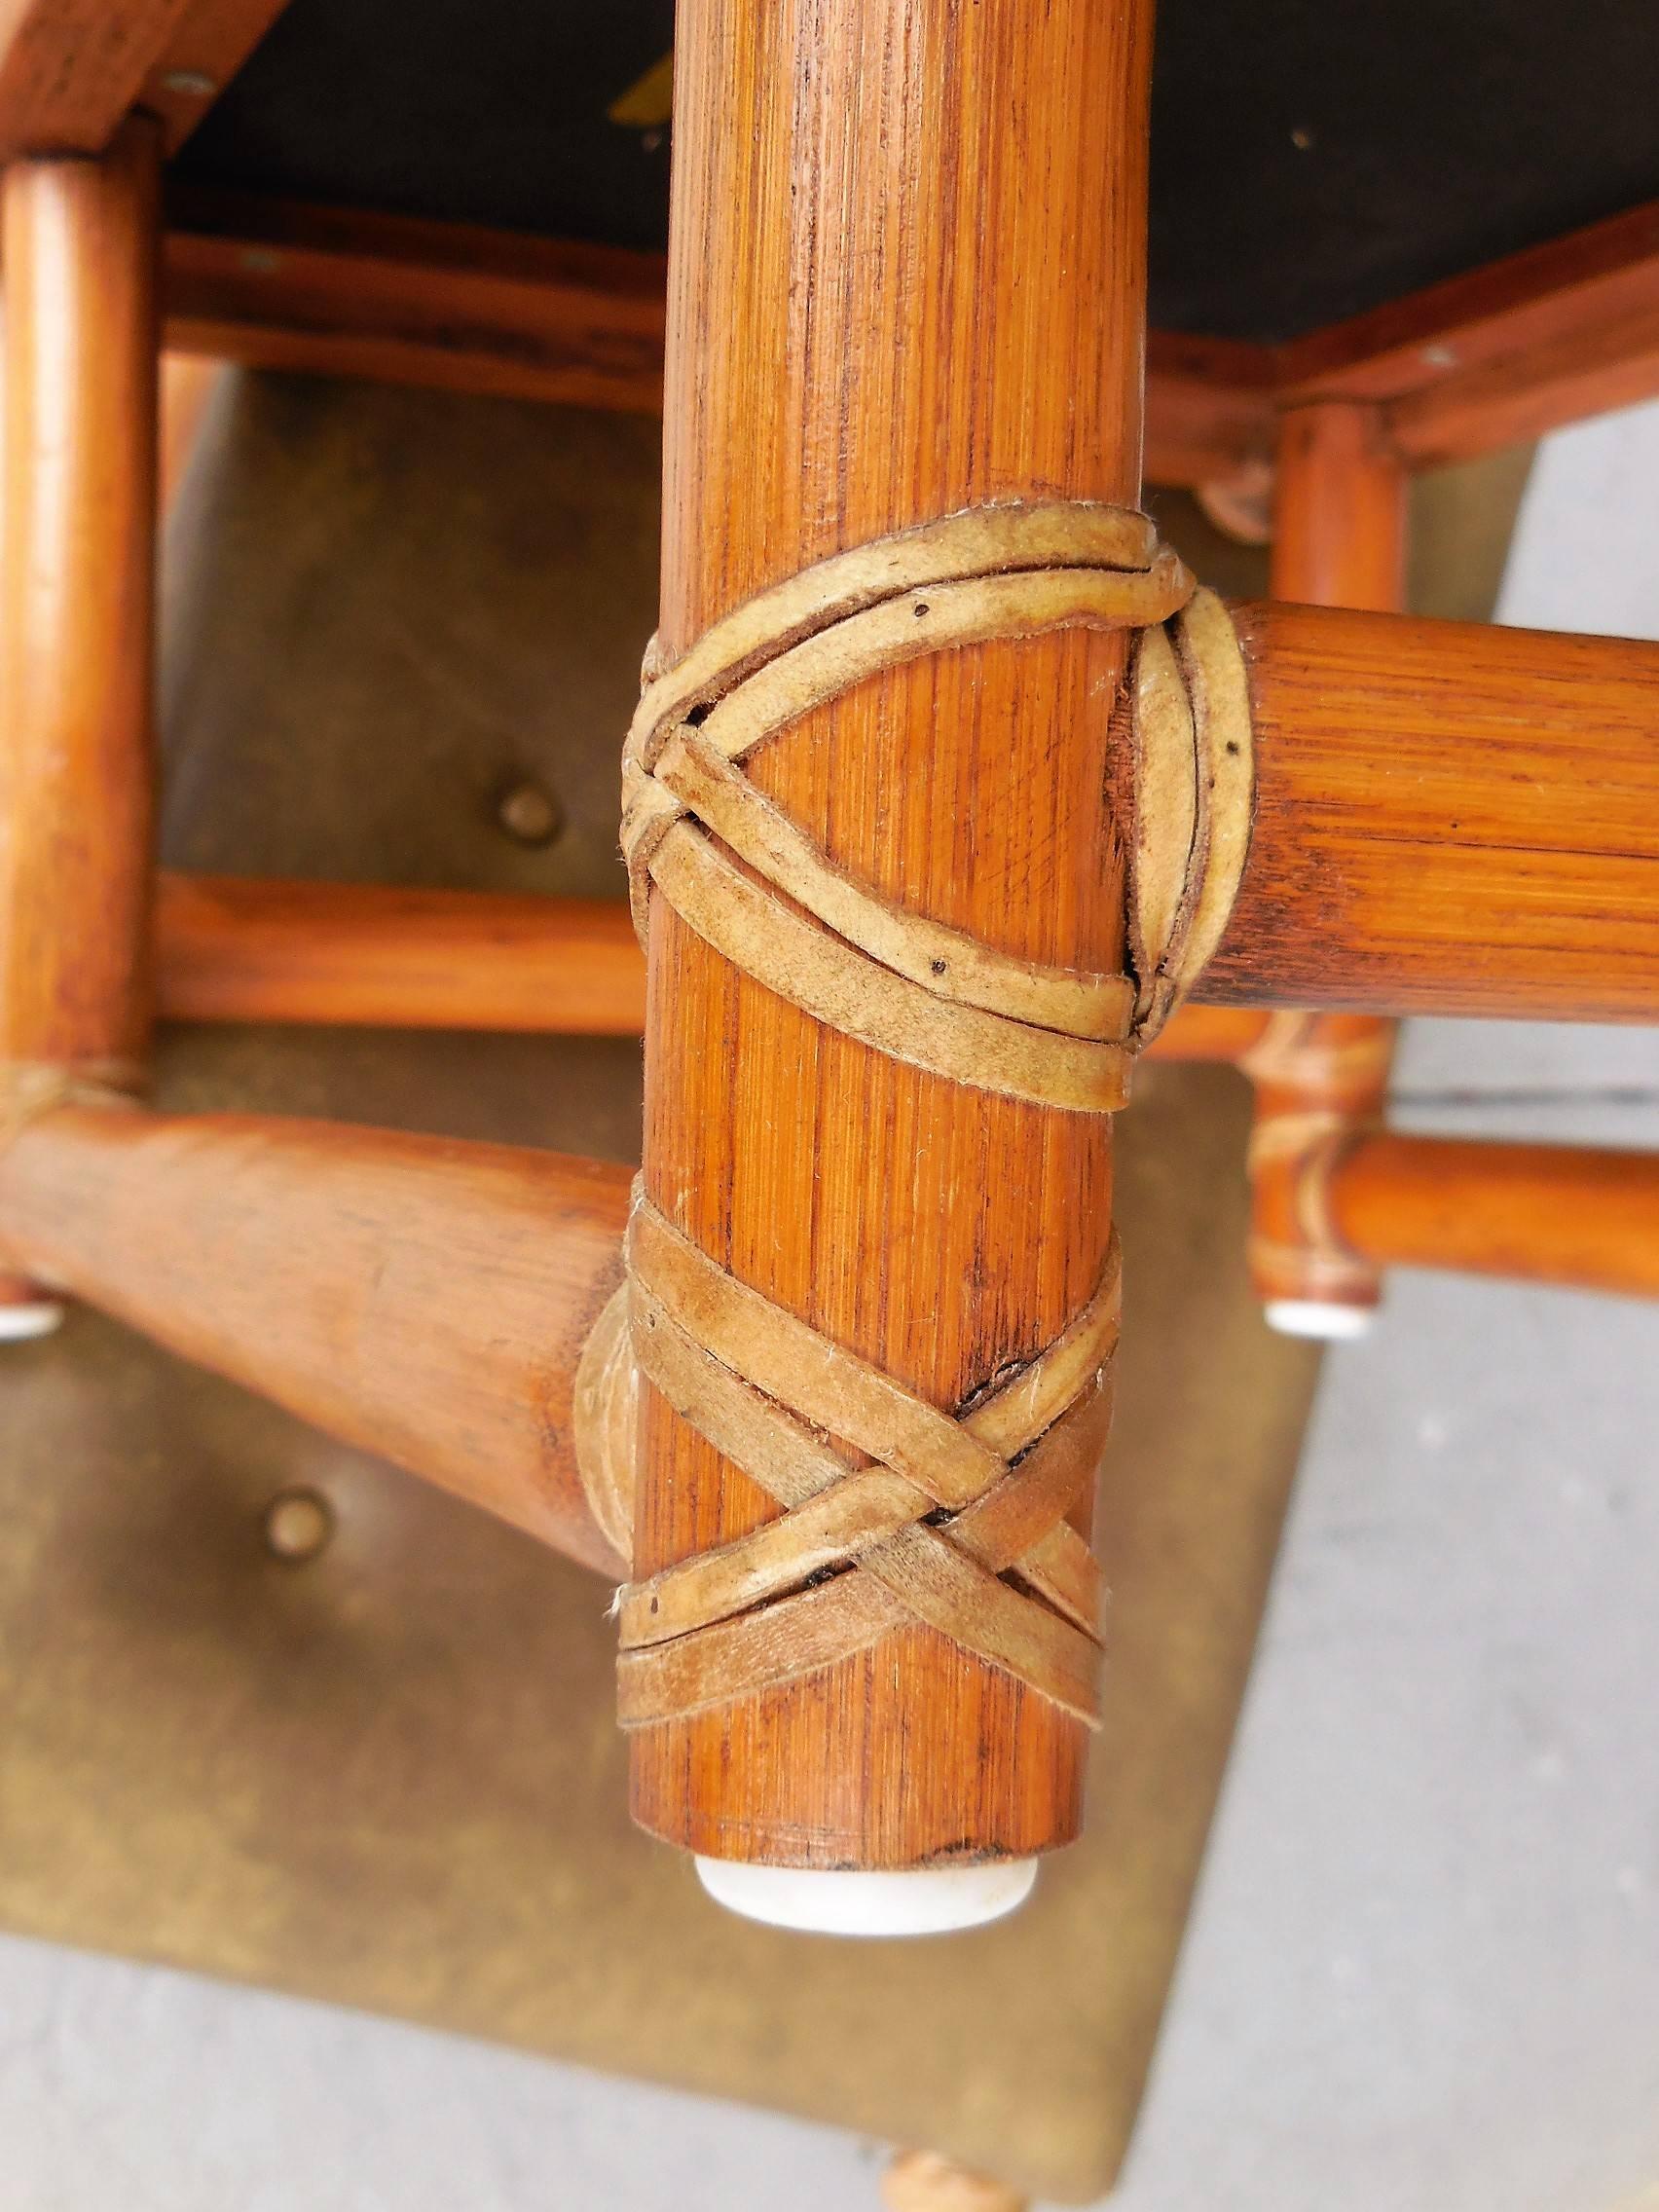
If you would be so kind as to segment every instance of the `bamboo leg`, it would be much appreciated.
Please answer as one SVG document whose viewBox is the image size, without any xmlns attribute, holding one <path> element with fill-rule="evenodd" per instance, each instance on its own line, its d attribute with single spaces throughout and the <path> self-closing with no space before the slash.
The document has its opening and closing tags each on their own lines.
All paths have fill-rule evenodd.
<svg viewBox="0 0 1659 2212">
<path fill-rule="evenodd" d="M 153 760 L 152 678 L 157 419 L 158 135 L 154 124 L 135 118 L 101 157 L 18 160 L 0 181 L 5 278 L 4 532 L 0 563 L 0 1143 L 32 1100 L 63 1083 L 129 1088 L 140 1080 L 150 1025 L 149 942 Z M 22 1277 L 0 1285 L 0 1336 L 39 1333 L 59 1310 Z"/>
<path fill-rule="evenodd" d="M 671 657 L 744 595 L 835 550 L 981 499 L 1057 495 L 1133 503 L 1139 493 L 1149 5 L 1036 0 L 961 10 L 941 0 L 688 1 L 680 25 L 666 387 L 662 648 Z M 729 968 L 657 902 L 651 933 L 646 1029 L 645 1174 L 655 1203 L 739 1277 L 945 1408 L 1052 1338 L 1095 1290 L 1111 1233 L 1110 1131 L 1104 1121 L 973 1094 L 826 1030 Z M 878 892 L 1026 956 L 1112 971 L 1122 960 L 1124 886 L 1100 805 L 1123 640 L 1073 633 L 975 648 L 887 674 L 799 722 L 755 759 L 753 779 Z M 910 1868 L 1021 1859 L 1071 1839 L 1081 1819 L 1084 1727 L 926 1629 L 915 1627 L 789 1687 L 634 1736 L 634 1817 L 654 1833 L 717 1860 L 811 1869 Z M 644 1419 L 636 1572 L 647 1573 L 770 1519 L 772 1504 L 651 1393 Z"/>
<path fill-rule="evenodd" d="M 1250 1255 L 1251 1274 L 1270 1325 L 1289 1334 L 1330 1340 L 1362 1334 L 1381 1297 L 1381 1277 L 1350 1255 L 1320 1247 L 1317 1222 L 1299 1210 L 1296 1198 L 1309 1151 L 1378 1117 L 1383 1104 L 1393 1046 L 1393 1025 L 1365 1015 L 1286 1015 L 1241 1061 L 1257 1085 L 1251 1165 L 1254 1203 Z M 1272 585 L 1277 599 L 1394 612 L 1403 605 L 1408 481 L 1388 446 L 1378 408 L 1346 402 L 1324 402 L 1289 410 L 1281 420 Z"/>
</svg>

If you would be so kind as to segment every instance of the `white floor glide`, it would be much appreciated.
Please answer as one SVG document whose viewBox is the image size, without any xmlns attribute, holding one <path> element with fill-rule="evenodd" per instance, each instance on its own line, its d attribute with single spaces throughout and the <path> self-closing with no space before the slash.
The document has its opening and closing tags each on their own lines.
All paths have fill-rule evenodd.
<svg viewBox="0 0 1659 2212">
<path fill-rule="evenodd" d="M 1272 1300 L 1264 1304 L 1264 1317 L 1271 1328 L 1289 1336 L 1327 1342 L 1355 1342 L 1367 1336 L 1374 1325 L 1377 1309 L 1317 1301 Z"/>
<path fill-rule="evenodd" d="M 60 1324 L 64 1316 L 64 1308 L 55 1301 L 40 1301 L 26 1304 L 0 1305 L 0 1344 L 31 1341 L 53 1333 Z"/>
<path fill-rule="evenodd" d="M 771 1866 L 696 1856 L 696 1873 L 710 1897 L 742 1917 L 799 1932 L 862 1937 L 904 1937 L 963 1930 L 1000 1919 L 1024 1903 L 1036 1884 L 1037 1859 L 1001 1860 L 946 1868 L 890 1872 L 855 1870 L 826 1871 Z"/>
</svg>

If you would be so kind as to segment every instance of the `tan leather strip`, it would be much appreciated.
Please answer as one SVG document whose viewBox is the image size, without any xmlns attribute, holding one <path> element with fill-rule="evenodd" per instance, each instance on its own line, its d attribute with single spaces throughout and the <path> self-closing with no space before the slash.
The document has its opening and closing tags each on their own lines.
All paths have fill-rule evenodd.
<svg viewBox="0 0 1659 2212">
<path fill-rule="evenodd" d="M 1064 1518 L 1091 1489 L 1110 1427 L 1112 1393 L 1108 1371 L 1093 1389 L 1063 1416 L 989 1493 L 960 1514 L 950 1526 L 951 1538 L 997 1571 L 1012 1569 L 1087 1632 L 1097 1635 L 1104 1598 L 1102 1571 L 1087 1542 Z"/>
<path fill-rule="evenodd" d="M 674 825 L 653 855 L 650 876 L 684 922 L 732 964 L 826 1024 L 906 1062 L 966 1085 L 1063 1110 L 1115 1112 L 1126 1101 L 1131 1060 L 1125 1046 L 1056 1035 L 967 1006 L 944 1002 L 805 919 L 737 868 L 700 830 L 683 820 Z"/>
<path fill-rule="evenodd" d="M 709 629 L 670 669 L 650 675 L 648 688 L 630 735 L 630 745 L 721 695 L 748 671 L 797 641 L 881 600 L 940 581 L 1020 570 L 1087 566 L 1150 572 L 1161 557 L 1156 531 L 1145 515 L 1113 505 L 1070 501 L 978 507 L 830 556 L 744 603 Z M 1172 574 L 1180 565 L 1162 553 Z"/>
<path fill-rule="evenodd" d="M 939 652 L 983 642 L 1043 636 L 1060 628 L 1139 629 L 1170 619 L 1190 600 L 1194 581 L 1174 556 L 1161 553 L 1148 570 L 1125 571 L 1108 566 L 1068 566 L 941 580 L 863 608 L 782 649 L 713 702 L 699 701 L 696 723 L 710 744 L 730 760 L 740 760 L 810 711 L 832 701 L 875 674 Z M 627 749 L 645 770 L 654 772 L 668 734 L 682 719 L 666 717 L 649 691 Z"/>
<path fill-rule="evenodd" d="M 1161 968 L 1181 925 L 1198 828 L 1197 751 L 1193 711 L 1173 644 L 1165 628 L 1153 628 L 1141 635 L 1136 655 L 1134 841 L 1129 925 L 1130 951 L 1139 984 L 1135 1010 L 1136 1024 L 1151 1025 L 1167 988 Z"/>
<path fill-rule="evenodd" d="M 911 1479 L 935 1503 L 959 1510 L 979 1495 L 1003 1469 L 1000 1457 L 935 1407 L 720 1269 L 641 1196 L 630 1218 L 626 1247 L 630 1273 L 667 1308 L 681 1327 L 713 1357 L 807 1420 Z"/>
<path fill-rule="evenodd" d="M 1126 978 L 1050 968 L 995 951 L 968 935 L 919 915 L 901 912 L 861 889 L 696 730 L 680 730 L 657 761 L 656 778 L 733 852 L 851 944 L 942 999 L 999 1012 L 1031 1025 L 1082 1037 L 1120 1039 L 1125 1034 L 1133 994 Z"/>
<path fill-rule="evenodd" d="M 1095 1299 L 1042 1357 L 955 1422 L 719 1270 L 639 1195 L 629 1235 L 633 1334 L 644 1374 L 718 1449 L 788 1508 L 785 1518 L 622 1592 L 622 1715 L 631 1726 L 795 1677 L 908 1621 L 921 1621 L 1086 1719 L 1095 1714 L 1099 1575 L 1086 1543 L 1064 1521 L 1091 1482 L 1110 1411 L 1105 1376 L 1118 1326 L 1116 1256 Z M 845 1594 L 846 1583 L 869 1579 L 895 1603 L 882 1608 Z M 946 1498 L 966 1506 L 938 1529 L 922 1518 Z M 1024 1456 L 1014 1465 L 983 1442 L 988 1432 Z M 848 1463 L 876 1446 L 882 1467 Z M 803 1591 L 798 1585 L 830 1570 L 834 1578 Z M 780 1614 L 793 1641 L 780 1641 Z"/>
<path fill-rule="evenodd" d="M 1098 1725 L 1099 1646 L 1094 1640 L 990 1573 L 977 1571 L 960 1551 L 924 1527 L 913 1525 L 889 1538 L 859 1565 L 816 1585 L 658 1644 L 622 1649 L 618 1658 L 618 1718 L 624 1727 L 643 1726 L 773 1688 L 852 1655 L 906 1625 L 928 1624 L 974 1656 L 1017 1677 L 1089 1725 Z"/>
<path fill-rule="evenodd" d="M 1130 872 L 1130 946 L 1139 981 L 1133 1035 L 1137 1048 L 1150 1040 L 1193 985 L 1219 945 L 1247 860 L 1254 793 L 1253 745 L 1247 678 L 1232 618 L 1215 594 L 1199 589 L 1166 631 L 1149 629 L 1140 639 L 1136 666 L 1134 865 Z"/>
<path fill-rule="evenodd" d="M 1200 831 L 1191 870 L 1197 888 L 1190 919 L 1177 953 L 1164 964 L 1173 986 L 1171 1006 L 1192 987 L 1218 948 L 1245 868 L 1252 826 L 1254 788 L 1253 735 L 1247 676 L 1235 627 L 1223 602 L 1212 591 L 1198 589 L 1173 625 L 1194 714 Z"/>
<path fill-rule="evenodd" d="M 903 1605 L 875 1579 L 857 1571 L 657 1647 L 620 1651 L 617 1663 L 617 1718 L 624 1730 L 704 1711 L 805 1677 L 871 1645 L 907 1623 Z"/>
<path fill-rule="evenodd" d="M 787 1517 L 625 1589 L 618 1605 L 624 1645 L 659 1641 L 777 1594 L 830 1566 L 854 1559 L 881 1536 L 929 1511 L 932 1501 L 919 1487 L 888 1470 L 848 1471 L 846 1461 L 791 1415 L 723 1368 L 690 1339 L 647 1290 L 636 1287 L 636 1313 L 643 1371 L 682 1417 L 791 1511 Z M 1049 1428 L 1018 1464 L 950 1524 L 949 1537 L 998 1573 L 1011 1565 L 1079 1626 L 1091 1631 L 1100 1610 L 1099 1569 L 1086 1542 L 1062 1521 L 1094 1474 L 1109 1419 L 1110 1392 L 1103 1382 Z"/>
<path fill-rule="evenodd" d="M 1340 1099 L 1367 1094 L 1385 1086 L 1395 1045 L 1393 1025 L 1378 1020 L 1362 1033 L 1331 1039 L 1325 1027 L 1326 1015 L 1310 1011 L 1281 1010 L 1272 1013 L 1257 1043 L 1238 1058 L 1238 1067 L 1256 1083 Z"/>
<path fill-rule="evenodd" d="M 1252 1173 L 1272 1162 L 1303 1162 L 1338 1145 L 1354 1131 L 1350 1118 L 1333 1109 L 1311 1108 L 1305 1111 L 1275 1114 L 1259 1120 L 1252 1129 L 1247 1152 L 1247 1166 Z"/>
<path fill-rule="evenodd" d="M 1380 1279 L 1377 1270 L 1346 1242 L 1338 1227 L 1331 1197 L 1335 1169 L 1347 1151 L 1372 1125 L 1336 1110 L 1278 1114 L 1258 1122 L 1252 1133 L 1247 1159 L 1251 1175 L 1275 1172 L 1288 1174 L 1296 1242 L 1282 1241 L 1254 1231 L 1249 1241 L 1249 1263 L 1258 1279 L 1273 1284 L 1277 1293 L 1375 1303 Z"/>
<path fill-rule="evenodd" d="M 624 1591 L 618 1612 L 623 1648 L 634 1649 L 674 1639 L 734 1616 L 797 1588 L 830 1567 L 846 1566 L 918 1514 L 916 1488 L 887 1469 L 871 1468 L 848 1476 L 815 1497 L 739 1539 L 686 1561 Z"/>
<path fill-rule="evenodd" d="M 870 1552 L 862 1564 L 824 1583 L 663 1643 L 622 1650 L 618 1659 L 618 1715 L 623 1727 L 645 1725 L 776 1687 L 862 1650 L 895 1630 L 922 1621 L 973 1655 L 1014 1676 L 1089 1725 L 1098 1725 L 1099 1647 L 1093 1639 L 984 1569 L 926 1526 L 911 1524 Z"/>
<path fill-rule="evenodd" d="M 1097 1293 L 1051 1346 L 957 1422 L 721 1269 L 666 1219 L 637 1183 L 625 1252 L 636 1289 L 659 1303 L 701 1349 L 822 1429 L 912 1478 L 938 1504 L 960 1509 L 978 1497 L 1009 1457 L 1031 1443 L 1100 1372 L 1116 1347 L 1121 1314 L 1121 1266 L 1115 1238 Z"/>
</svg>

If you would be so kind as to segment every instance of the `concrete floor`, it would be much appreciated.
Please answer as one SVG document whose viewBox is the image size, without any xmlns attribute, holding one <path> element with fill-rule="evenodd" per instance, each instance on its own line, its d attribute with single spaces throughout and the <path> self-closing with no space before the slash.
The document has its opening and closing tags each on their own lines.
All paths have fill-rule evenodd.
<svg viewBox="0 0 1659 2212">
<path fill-rule="evenodd" d="M 1652 1308 L 1566 1294 L 1400 1275 L 1373 1340 L 1330 1357 L 1222 1816 L 1122 2204 L 1127 2212 L 1653 2212 L 1659 2202 L 1659 1322 Z M 395 2025 L 0 1938 L 0 2212 L 392 2211 L 700 2212 L 776 2204 L 815 2212 L 871 2206 L 881 2151 L 824 2130 L 590 2076 Z M 1659 574 L 1650 523 L 1659 475 L 1659 408 L 1566 432 L 1539 457 L 1500 608 L 1506 620 L 1659 636 Z M 1425 1127 L 1659 1146 L 1659 1042 L 1653 1035 L 1422 1023 L 1410 1032 L 1398 1077 L 1400 1119 Z"/>
</svg>

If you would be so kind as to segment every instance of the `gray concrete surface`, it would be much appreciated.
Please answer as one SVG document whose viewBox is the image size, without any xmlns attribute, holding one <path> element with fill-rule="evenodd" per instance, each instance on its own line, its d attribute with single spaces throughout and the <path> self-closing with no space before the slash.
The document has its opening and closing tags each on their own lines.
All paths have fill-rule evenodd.
<svg viewBox="0 0 1659 2212">
<path fill-rule="evenodd" d="M 1331 1356 L 1208 1869 L 1122 2204 L 1135 2212 L 1655 2212 L 1659 2186 L 1659 1316 L 1652 1309 L 1568 1294 L 1398 1276 L 1376 1337 Z M 450 2212 L 460 2203 L 499 2212 L 698 2212 L 775 2205 L 837 2212 L 873 2204 L 878 2150 L 826 2131 L 584 2075 L 415 2030 L 0 1939 L 0 2212 Z M 1651 514 L 1659 474 L 1659 409 L 1565 433 L 1534 470 L 1502 608 L 1506 619 L 1659 635 Z M 1421 1126 L 1659 1145 L 1659 1044 L 1651 1033 L 1535 1032 L 1442 1023 L 1413 1029 L 1399 1072 L 1401 1116 Z"/>
</svg>

